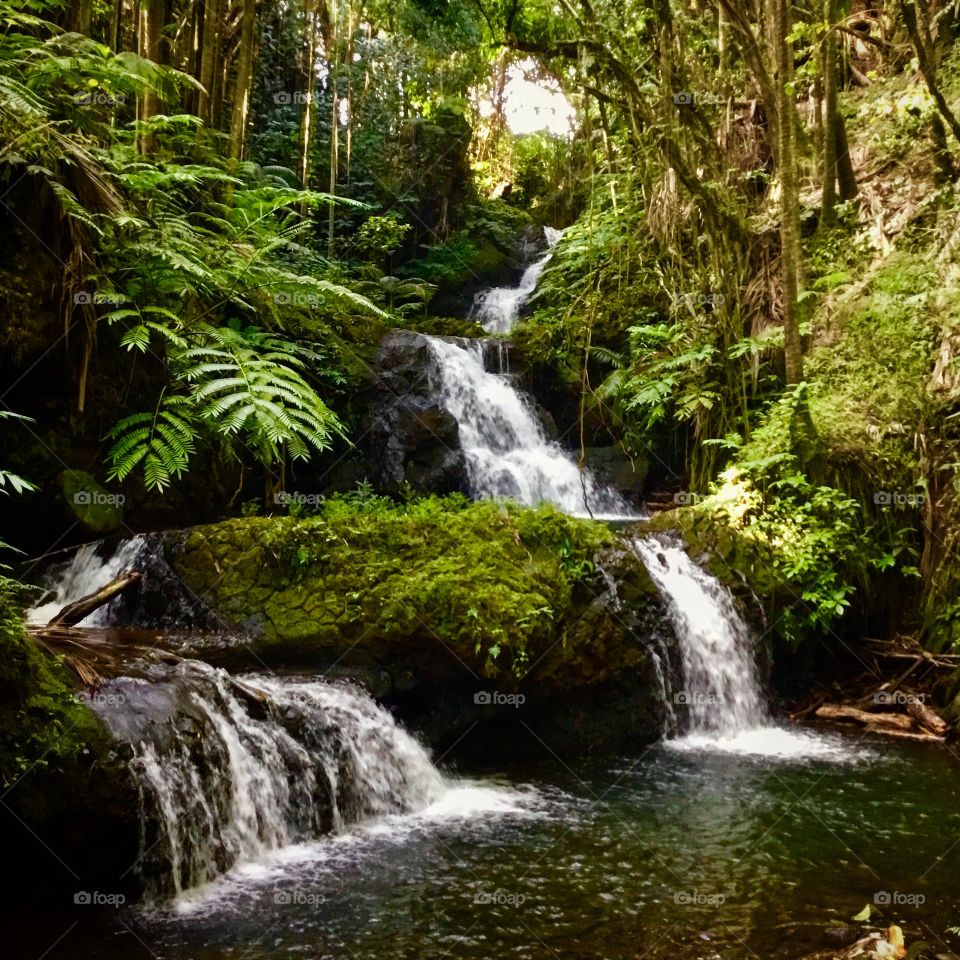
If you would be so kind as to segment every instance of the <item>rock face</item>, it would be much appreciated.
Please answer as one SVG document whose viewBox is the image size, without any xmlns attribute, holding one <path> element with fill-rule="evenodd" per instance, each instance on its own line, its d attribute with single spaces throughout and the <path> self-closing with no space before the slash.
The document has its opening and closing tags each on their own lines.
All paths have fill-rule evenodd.
<svg viewBox="0 0 960 960">
<path fill-rule="evenodd" d="M 618 447 L 612 446 L 598 447 L 586 447 L 584 451 L 586 465 L 601 482 L 611 487 L 627 499 L 636 499 L 638 493 L 643 487 L 648 471 L 648 460 L 639 456 L 631 460 Z"/>
<path fill-rule="evenodd" d="M 408 486 L 421 493 L 442 494 L 467 491 L 467 468 L 460 442 L 458 424 L 454 417 L 436 401 L 434 387 L 437 369 L 428 341 L 422 334 L 398 330 L 389 332 L 381 343 L 377 357 L 377 380 L 362 442 L 370 479 L 378 489 L 388 493 L 398 493 Z"/>
</svg>

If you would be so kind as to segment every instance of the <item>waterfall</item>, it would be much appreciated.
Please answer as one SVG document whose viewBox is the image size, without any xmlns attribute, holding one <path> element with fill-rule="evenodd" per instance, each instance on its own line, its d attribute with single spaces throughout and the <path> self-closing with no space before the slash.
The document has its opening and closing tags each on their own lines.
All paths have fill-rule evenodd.
<svg viewBox="0 0 960 960">
<path fill-rule="evenodd" d="M 471 491 L 474 496 L 488 498 L 505 497 L 531 506 L 546 500 L 570 514 L 607 518 L 636 516 L 635 512 L 615 491 L 599 483 L 589 471 L 578 467 L 570 453 L 548 437 L 530 402 L 513 386 L 508 376 L 487 371 L 484 364 L 485 350 L 484 341 L 449 341 L 429 336 L 429 342 L 439 369 L 439 401 L 458 420 L 461 445 L 466 458 Z"/>
<path fill-rule="evenodd" d="M 674 702 L 687 708 L 690 733 L 726 738 L 767 725 L 768 716 L 755 665 L 750 631 L 737 611 L 734 599 L 727 588 L 692 561 L 678 542 L 636 538 L 633 545 L 665 600 L 677 638 L 684 679 L 684 689 L 675 693 Z"/>
<path fill-rule="evenodd" d="M 738 611 L 733 595 L 722 583 L 691 560 L 679 541 L 665 537 L 632 537 L 626 541 L 645 566 L 665 602 L 677 643 L 682 674 L 682 686 L 672 692 L 673 705 L 686 715 L 686 729 L 680 737 L 670 742 L 674 747 L 719 749 L 731 752 L 788 757 L 846 757 L 846 752 L 830 739 L 777 726 L 770 717 L 755 662 L 755 638 Z"/>
<path fill-rule="evenodd" d="M 508 356 L 500 340 L 452 341 L 427 337 L 439 369 L 438 400 L 458 421 L 462 449 L 466 458 L 471 495 L 482 498 L 509 498 L 526 505 L 548 502 L 573 515 L 587 515 L 599 518 L 635 518 L 636 513 L 617 492 L 599 482 L 588 469 L 581 469 L 568 451 L 550 439 L 531 402 L 515 387 L 507 370 Z M 551 251 L 563 232 L 546 226 L 544 232 L 549 250 L 526 268 L 517 287 L 497 287 L 478 295 L 472 316 L 481 322 L 488 333 L 509 334 L 524 302 L 528 299 L 551 256 Z M 487 370 L 487 356 L 495 351 L 496 371 Z"/>
<path fill-rule="evenodd" d="M 124 571 L 137 568 L 139 559 L 147 548 L 144 536 L 136 536 L 129 540 L 123 541 L 117 549 L 106 557 L 102 557 L 103 544 L 98 542 L 82 545 L 65 564 L 56 566 L 49 571 L 45 580 L 52 592 L 42 603 L 25 611 L 26 621 L 32 626 L 45 625 L 66 605 L 92 593 L 109 583 Z M 112 608 L 117 600 L 94 611 L 77 625 L 85 627 L 104 625 L 110 622 Z"/>
<path fill-rule="evenodd" d="M 153 896 L 172 895 L 208 882 L 236 866 L 260 860 L 270 852 L 368 819 L 421 810 L 446 794 L 446 782 L 421 746 L 363 691 L 346 683 L 256 675 L 237 678 L 201 662 L 187 660 L 146 680 L 124 677 L 102 686 L 92 705 L 116 736 L 132 744 L 132 768 L 140 788 L 142 828 L 140 870 Z"/>
<path fill-rule="evenodd" d="M 523 273 L 517 286 L 492 288 L 477 295 L 470 317 L 480 322 L 489 333 L 505 334 L 511 331 L 521 308 L 533 292 L 540 277 L 550 258 L 552 249 L 562 236 L 562 231 L 549 227 L 544 227 L 544 235 L 548 245 L 547 252 L 528 266 Z"/>
</svg>

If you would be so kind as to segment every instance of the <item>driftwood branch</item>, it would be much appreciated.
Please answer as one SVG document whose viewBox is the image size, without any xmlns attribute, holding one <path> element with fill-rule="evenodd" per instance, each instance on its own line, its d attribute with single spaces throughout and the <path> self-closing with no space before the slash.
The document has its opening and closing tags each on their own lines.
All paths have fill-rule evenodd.
<svg viewBox="0 0 960 960">
<path fill-rule="evenodd" d="M 142 575 L 137 571 L 127 571 L 97 591 L 67 605 L 53 618 L 49 621 L 45 628 L 74 626 L 95 610 L 104 605 L 123 592 L 139 583 Z"/>
<path fill-rule="evenodd" d="M 948 724 L 933 710 L 925 704 L 915 698 L 909 698 L 906 704 L 907 711 L 920 725 L 936 735 L 941 737 L 945 735 L 948 729 Z"/>
<path fill-rule="evenodd" d="M 830 704 L 824 704 L 817 709 L 815 715 L 828 720 L 853 722 L 862 724 L 867 732 L 880 734 L 890 737 L 907 740 L 944 743 L 947 724 L 932 710 L 913 698 L 907 698 L 905 705 L 909 713 L 877 712 L 865 711 L 853 706 Z"/>
<path fill-rule="evenodd" d="M 873 713 L 849 706 L 830 704 L 824 704 L 816 710 L 815 715 L 824 719 L 848 721 L 890 729 L 910 730 L 914 727 L 912 718 L 904 714 L 890 713 Z"/>
</svg>

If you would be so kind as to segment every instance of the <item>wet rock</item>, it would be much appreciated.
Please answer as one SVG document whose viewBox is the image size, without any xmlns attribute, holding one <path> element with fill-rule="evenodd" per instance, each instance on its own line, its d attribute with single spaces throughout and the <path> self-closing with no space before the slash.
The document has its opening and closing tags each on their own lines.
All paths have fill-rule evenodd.
<svg viewBox="0 0 960 960">
<path fill-rule="evenodd" d="M 631 459 L 625 455 L 619 447 L 613 446 L 596 447 L 585 447 L 584 454 L 586 465 L 602 483 L 611 487 L 628 499 L 635 499 L 642 488 L 648 471 L 648 461 L 641 457 Z"/>
<path fill-rule="evenodd" d="M 381 343 L 376 359 L 377 379 L 362 442 L 365 455 L 366 472 L 377 489 L 387 493 L 398 493 L 409 487 L 419 493 L 442 494 L 467 491 L 467 470 L 456 419 L 435 400 L 435 385 L 439 372 L 427 338 L 420 334 L 398 330 L 389 332 Z"/>
</svg>

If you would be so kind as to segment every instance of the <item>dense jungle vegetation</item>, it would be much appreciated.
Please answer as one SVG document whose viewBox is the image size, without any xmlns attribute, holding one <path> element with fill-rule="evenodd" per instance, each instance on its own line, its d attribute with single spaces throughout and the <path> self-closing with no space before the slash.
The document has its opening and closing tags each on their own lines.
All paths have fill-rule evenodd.
<svg viewBox="0 0 960 960">
<path fill-rule="evenodd" d="M 602 436 L 651 466 L 649 484 L 684 491 L 689 525 L 722 531 L 794 640 L 844 620 L 920 632 L 935 649 L 952 645 L 957 623 L 954 249 L 956 121 L 953 8 L 913 3 L 794 5 L 434 2 L 265 4 L 246 1 L 4 4 L 0 52 L 4 247 L 1 275 L 7 539 L 34 554 L 59 542 L 67 521 L 45 510 L 84 470 L 126 497 L 128 529 L 227 515 L 267 502 L 298 462 L 333 463 L 360 439 L 364 385 L 378 338 L 391 326 L 471 335 L 457 292 L 502 270 L 518 234 L 533 223 L 568 227 L 515 339 L 552 392 L 565 394 L 581 439 Z M 505 88 L 514 67 L 563 91 L 575 109 L 569 133 L 513 134 L 507 124 Z M 878 614 L 880 581 L 912 602 Z"/>
</svg>

